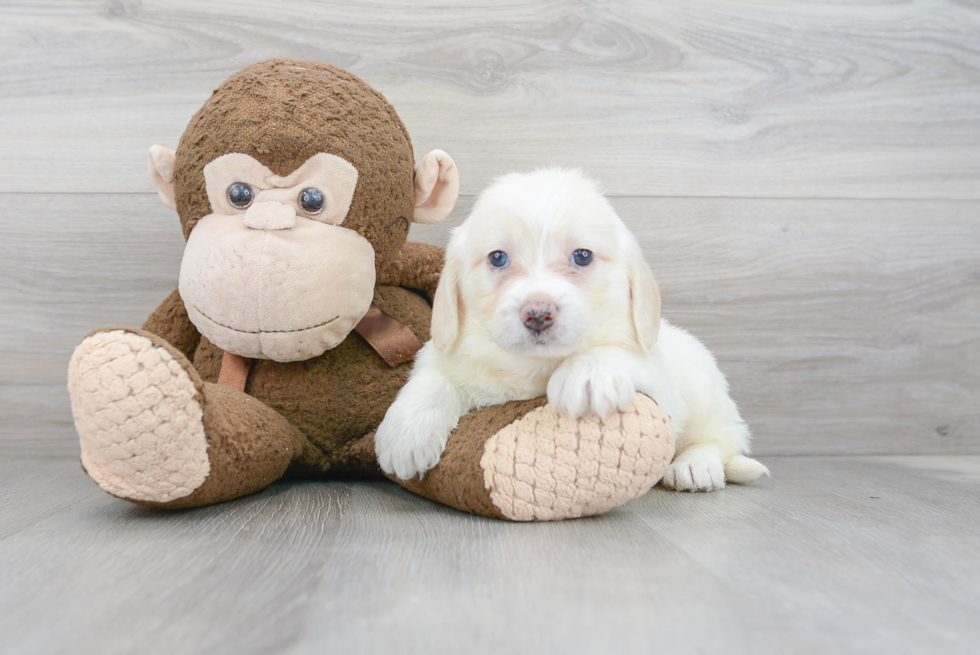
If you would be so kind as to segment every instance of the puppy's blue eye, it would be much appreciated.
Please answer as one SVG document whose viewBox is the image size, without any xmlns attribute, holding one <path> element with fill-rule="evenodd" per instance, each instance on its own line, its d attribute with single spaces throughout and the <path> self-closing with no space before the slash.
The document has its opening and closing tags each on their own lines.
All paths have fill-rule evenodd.
<svg viewBox="0 0 980 655">
<path fill-rule="evenodd" d="M 584 249 L 580 249 L 573 252 L 573 261 L 578 266 L 585 267 L 592 263 L 593 259 L 593 254 L 590 250 Z"/>
<path fill-rule="evenodd" d="M 491 266 L 495 268 L 503 268 L 507 266 L 509 262 L 509 259 L 506 253 L 498 250 L 493 252 L 488 256 L 488 260 Z"/>
<path fill-rule="evenodd" d="M 237 182 L 229 186 L 227 192 L 227 196 L 230 203 L 235 207 L 241 209 L 247 208 L 252 202 L 254 195 L 252 188 L 248 184 Z"/>
</svg>

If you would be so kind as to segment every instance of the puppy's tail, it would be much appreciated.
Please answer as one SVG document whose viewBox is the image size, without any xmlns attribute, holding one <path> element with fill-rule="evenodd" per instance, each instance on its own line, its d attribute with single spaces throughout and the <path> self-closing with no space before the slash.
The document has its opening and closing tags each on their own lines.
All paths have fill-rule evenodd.
<svg viewBox="0 0 980 655">
<path fill-rule="evenodd" d="M 754 482 L 764 474 L 768 476 L 770 473 L 766 466 L 756 460 L 740 455 L 732 458 L 727 461 L 724 466 L 725 475 L 727 482 L 739 484 L 749 484 Z"/>
</svg>

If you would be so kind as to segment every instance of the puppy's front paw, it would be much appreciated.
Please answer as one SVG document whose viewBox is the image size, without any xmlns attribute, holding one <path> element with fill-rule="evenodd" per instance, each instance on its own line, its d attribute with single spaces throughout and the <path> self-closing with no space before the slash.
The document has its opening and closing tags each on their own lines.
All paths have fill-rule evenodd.
<svg viewBox="0 0 980 655">
<path fill-rule="evenodd" d="M 679 491 L 712 491 L 723 488 L 726 481 L 723 460 L 721 454 L 715 447 L 695 447 L 680 453 L 669 466 L 662 480 L 662 484 L 667 488 Z"/>
<path fill-rule="evenodd" d="M 549 402 L 559 411 L 576 418 L 591 413 L 604 417 L 616 410 L 625 410 L 631 402 L 636 392 L 634 381 L 629 371 L 620 369 L 600 357 L 592 356 L 579 356 L 567 360 L 560 365 L 550 378 L 547 389 Z"/>
<path fill-rule="evenodd" d="M 448 437 L 454 426 L 453 422 L 431 410 L 414 412 L 397 401 L 390 408 L 385 418 L 375 434 L 375 448 L 379 463 L 384 472 L 404 480 L 421 476 L 438 463 L 445 448 Z"/>
</svg>

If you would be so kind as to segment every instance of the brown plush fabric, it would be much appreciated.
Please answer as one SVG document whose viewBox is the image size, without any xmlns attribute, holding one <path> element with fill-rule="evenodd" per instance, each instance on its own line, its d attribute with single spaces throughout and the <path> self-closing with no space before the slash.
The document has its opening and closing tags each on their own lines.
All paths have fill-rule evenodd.
<svg viewBox="0 0 980 655">
<path fill-rule="evenodd" d="M 193 357 L 200 341 L 201 336 L 190 320 L 178 290 L 175 289 L 150 316 L 141 328 L 145 331 L 159 336 L 189 359 Z"/>
<path fill-rule="evenodd" d="M 420 291 L 425 294 L 430 301 L 432 300 L 444 265 L 445 252 L 443 248 L 428 244 L 413 242 L 406 242 L 396 257 L 386 264 L 379 273 L 378 284 L 404 287 Z"/>
<path fill-rule="evenodd" d="M 265 404 L 227 386 L 205 383 L 203 391 L 204 425 L 208 443 L 208 456 L 211 466 L 210 474 L 202 486 L 189 495 L 167 503 L 139 503 L 148 506 L 174 509 L 194 507 L 233 499 L 261 490 L 282 477 L 289 465 L 306 448 L 306 441 L 302 434 L 285 419 Z"/>
<path fill-rule="evenodd" d="M 309 475 L 320 477 L 351 476 L 353 469 L 363 471 L 363 462 L 347 462 L 347 451 L 351 444 L 377 428 L 398 391 L 404 383 L 410 370 L 408 362 L 392 369 L 359 334 L 351 333 L 341 344 L 316 358 L 300 362 L 281 363 L 268 360 L 254 360 L 245 390 L 247 394 L 266 404 L 291 422 L 310 442 L 297 464 Z M 408 327 L 423 342 L 428 340 L 431 309 L 423 298 L 408 290 L 395 287 L 377 287 L 375 302 L 386 313 Z M 217 382 L 223 353 L 203 336 L 193 360 L 204 381 Z M 377 477 L 381 473 L 374 462 L 372 474 Z"/>
<path fill-rule="evenodd" d="M 423 343 L 430 340 L 431 307 L 425 300 L 403 288 L 392 286 L 378 286 L 375 291 L 374 303 L 384 312 L 391 317 L 410 328 Z"/>
<path fill-rule="evenodd" d="M 384 475 L 378 465 L 374 447 L 374 432 L 342 446 L 328 459 L 318 447 L 309 444 L 299 460 L 295 462 L 286 473 L 286 477 L 304 479 L 384 479 Z M 323 467 L 337 461 L 343 462 L 343 466 L 333 466 L 326 474 Z"/>
<path fill-rule="evenodd" d="M 323 152 L 341 157 L 359 169 L 357 187 L 344 226 L 356 230 L 374 245 L 378 270 L 399 251 L 407 236 L 414 210 L 414 156 L 408 132 L 390 104 L 381 95 L 355 75 L 325 63 L 272 58 L 246 67 L 223 82 L 192 118 L 177 147 L 174 183 L 176 203 L 186 239 L 198 220 L 210 213 L 202 168 L 221 155 L 236 152 L 252 156 L 278 175 L 286 176 L 312 155 Z"/>
<path fill-rule="evenodd" d="M 391 479 L 407 489 L 431 500 L 471 513 L 501 519 L 505 518 L 492 501 L 484 483 L 484 472 L 480 464 L 486 441 L 500 430 L 534 410 L 546 404 L 546 397 L 525 401 L 515 401 L 469 413 L 461 419 L 459 424 L 450 437 L 445 451 L 438 465 L 427 473 L 422 480 L 414 479 L 406 481 L 392 477 Z"/>
</svg>

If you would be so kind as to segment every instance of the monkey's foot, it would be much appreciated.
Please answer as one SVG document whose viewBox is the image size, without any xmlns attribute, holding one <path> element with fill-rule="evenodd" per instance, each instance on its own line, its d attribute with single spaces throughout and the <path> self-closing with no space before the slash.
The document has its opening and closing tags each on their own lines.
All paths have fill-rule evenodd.
<svg viewBox="0 0 980 655">
<path fill-rule="evenodd" d="M 674 437 L 666 413 L 650 398 L 638 393 L 628 408 L 602 419 L 591 415 L 576 420 L 557 412 L 543 400 L 516 402 L 483 409 L 465 416 L 450 438 L 440 463 L 420 480 L 397 481 L 400 485 L 429 498 L 472 513 L 518 521 L 567 519 L 604 513 L 646 493 L 664 474 L 674 454 Z"/>
<path fill-rule="evenodd" d="M 551 520 L 601 514 L 617 507 L 645 493 L 660 480 L 673 455 L 674 445 L 668 419 L 656 403 L 648 397 L 638 394 L 626 411 L 613 413 L 602 420 L 593 415 L 575 419 L 559 414 L 549 406 L 539 408 L 503 429 L 488 440 L 481 461 L 485 486 L 493 502 L 505 517 L 512 520 Z"/>
<path fill-rule="evenodd" d="M 68 383 L 75 423 L 80 437 L 82 466 L 102 489 L 115 496 L 136 502 L 167 503 L 189 495 L 201 486 L 209 476 L 210 468 L 203 416 L 203 383 L 183 355 L 158 338 L 140 331 L 112 330 L 96 333 L 86 338 L 75 350 L 69 366 Z"/>
</svg>

